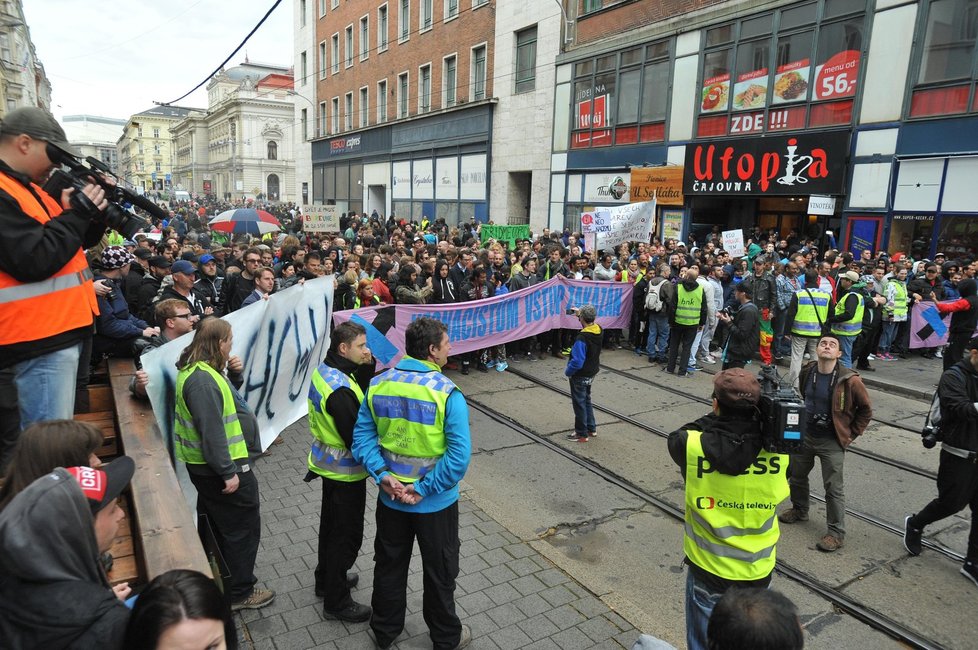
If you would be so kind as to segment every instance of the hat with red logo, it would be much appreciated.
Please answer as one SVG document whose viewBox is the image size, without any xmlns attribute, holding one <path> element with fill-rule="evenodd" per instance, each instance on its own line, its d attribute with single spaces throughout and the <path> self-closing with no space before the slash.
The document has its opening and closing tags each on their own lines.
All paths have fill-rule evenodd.
<svg viewBox="0 0 978 650">
<path fill-rule="evenodd" d="M 133 459 L 127 456 L 122 456 L 97 469 L 82 466 L 65 468 L 77 481 L 89 503 L 93 516 L 117 499 L 129 484 L 134 474 L 135 466 Z"/>
<path fill-rule="evenodd" d="M 714 386 L 713 395 L 720 404 L 734 408 L 746 408 L 757 404 L 760 396 L 760 385 L 756 377 L 743 369 L 735 368 L 722 371 L 716 375 L 713 382 Z"/>
</svg>

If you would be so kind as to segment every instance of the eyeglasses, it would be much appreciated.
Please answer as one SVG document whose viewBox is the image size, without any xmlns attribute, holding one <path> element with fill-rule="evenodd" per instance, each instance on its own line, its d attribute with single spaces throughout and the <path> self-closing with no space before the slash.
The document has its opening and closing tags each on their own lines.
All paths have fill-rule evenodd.
<svg viewBox="0 0 978 650">
<path fill-rule="evenodd" d="M 171 317 L 172 318 L 178 318 L 190 320 L 194 317 L 194 314 L 190 313 L 186 313 L 188 314 L 176 314 Z"/>
<path fill-rule="evenodd" d="M 261 259 L 251 258 L 250 258 L 245 260 L 246 263 L 251 264 L 256 264 L 260 263 Z"/>
<path fill-rule="evenodd" d="M 938 271 L 934 269 L 930 269 L 932 270 L 926 270 L 926 273 L 929 274 L 936 274 Z"/>
</svg>

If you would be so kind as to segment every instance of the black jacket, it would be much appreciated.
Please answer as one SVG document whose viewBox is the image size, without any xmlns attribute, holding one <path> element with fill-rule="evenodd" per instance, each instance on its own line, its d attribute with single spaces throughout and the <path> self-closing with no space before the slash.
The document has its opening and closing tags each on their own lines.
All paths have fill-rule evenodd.
<svg viewBox="0 0 978 650">
<path fill-rule="evenodd" d="M 144 320 L 148 320 L 152 318 L 153 314 L 152 312 L 154 303 L 161 286 L 162 280 L 154 276 L 151 272 L 147 272 L 144 276 L 137 292 L 137 296 L 135 304 L 130 304 L 131 311 Z"/>
<path fill-rule="evenodd" d="M 969 278 L 962 281 L 959 285 L 959 290 L 962 300 L 967 300 L 970 305 L 970 309 L 954 312 L 951 318 L 949 330 L 951 334 L 959 334 L 967 336 L 970 339 L 972 335 L 978 327 L 978 282 L 973 278 Z"/>
<path fill-rule="evenodd" d="M 971 364 L 970 360 L 967 358 L 957 363 L 942 374 L 938 387 L 942 418 L 941 430 L 945 442 L 951 446 L 972 451 L 978 451 L 978 409 L 975 405 L 978 401 L 978 373 Z"/>
<path fill-rule="evenodd" d="M 755 352 L 759 350 L 760 334 L 760 321 L 758 308 L 751 301 L 740 306 L 735 314 L 729 328 L 726 350 L 727 360 L 744 361 L 751 360 Z"/>
</svg>

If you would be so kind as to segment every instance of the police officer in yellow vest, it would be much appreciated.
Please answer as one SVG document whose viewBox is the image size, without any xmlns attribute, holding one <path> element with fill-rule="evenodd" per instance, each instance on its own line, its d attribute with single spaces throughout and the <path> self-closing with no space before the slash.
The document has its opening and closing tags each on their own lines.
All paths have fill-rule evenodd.
<svg viewBox="0 0 978 650">
<path fill-rule="evenodd" d="M 766 452 L 762 446 L 761 426 L 756 416 L 756 405 L 760 396 L 760 387 L 756 378 L 743 369 L 728 369 L 717 374 L 713 383 L 713 412 L 671 433 L 668 440 L 668 450 L 685 478 L 685 525 L 684 550 L 689 570 L 686 589 L 686 614 L 687 642 L 689 650 L 701 650 L 707 648 L 707 625 L 714 606 L 730 587 L 768 587 L 775 564 L 779 527 L 774 507 L 790 494 L 786 477 L 788 456 Z"/>
<path fill-rule="evenodd" d="M 831 333 L 838 337 L 842 350 L 840 364 L 847 368 L 852 368 L 852 354 L 854 342 L 862 331 L 864 311 L 864 297 L 858 292 L 852 290 L 852 286 L 860 281 L 859 275 L 854 271 L 847 271 L 838 276 L 837 292 L 838 300 L 834 310 L 829 319 Z"/>
<path fill-rule="evenodd" d="M 98 313 L 91 272 L 82 249 L 98 244 L 106 227 L 100 216 L 107 205 L 102 188 L 89 183 L 82 192 L 96 208 L 90 212 L 71 208 L 68 190 L 52 198 L 41 187 L 55 166 L 53 159 L 74 155 L 62 128 L 46 110 L 32 106 L 8 111 L 0 124 L 0 367 L 13 373 L 13 384 L 18 387 L 21 429 L 37 421 L 73 417 L 76 378 L 83 342 L 91 337 L 94 314 Z"/>
<path fill-rule="evenodd" d="M 677 285 L 667 304 L 670 322 L 669 346 L 665 371 L 683 377 L 688 375 L 688 363 L 697 331 L 701 330 L 706 323 L 708 311 L 703 288 L 697 281 L 699 268 L 695 265 L 688 268 L 685 275 Z M 678 357 L 679 367 L 676 367 Z"/>
<path fill-rule="evenodd" d="M 255 609 L 271 604 L 275 595 L 273 591 L 257 588 L 254 570 L 261 534 L 258 483 L 249 459 L 249 454 L 261 452 L 258 442 L 258 424 L 254 414 L 231 383 L 240 384 L 243 365 L 238 356 L 231 356 L 232 334 L 230 325 L 226 321 L 210 317 L 200 322 L 190 345 L 183 351 L 177 364 L 176 403 L 174 426 L 174 445 L 176 458 L 186 464 L 191 481 L 197 490 L 197 512 L 207 516 L 231 575 L 224 585 L 232 610 Z"/>
<path fill-rule="evenodd" d="M 352 600 L 350 589 L 358 583 L 358 574 L 349 573 L 361 549 L 363 535 L 367 472 L 352 456 L 353 433 L 362 401 L 373 375 L 375 365 L 366 341 L 366 331 L 362 325 L 349 321 L 335 327 L 331 334 L 330 347 L 324 361 L 313 374 L 309 392 L 308 421 L 313 440 L 307 460 L 308 468 L 306 482 L 322 477 L 322 497 L 318 549 L 318 564 L 315 571 L 315 594 L 324 598 L 324 613 L 327 618 L 358 622 L 368 620 L 371 608 Z"/>
<path fill-rule="evenodd" d="M 804 361 L 804 355 L 808 354 L 811 359 L 815 358 L 817 344 L 829 321 L 829 315 L 832 311 L 833 303 L 831 294 L 819 288 L 819 277 L 816 271 L 808 270 L 805 274 L 805 288 L 798 291 L 792 297 L 786 316 L 785 329 L 791 336 L 791 355 L 789 371 L 784 380 L 784 385 L 795 386 Z"/>
<path fill-rule="evenodd" d="M 381 487 L 376 508 L 375 568 L 369 633 L 378 648 L 389 648 L 404 628 L 408 571 L 415 537 L 421 550 L 424 579 L 423 614 L 435 650 L 465 648 L 471 640 L 471 629 L 459 621 L 454 602 L 455 581 L 459 570 L 458 484 L 467 470 L 471 451 L 467 406 L 463 395 L 441 371 L 452 349 L 445 324 L 429 318 L 419 318 L 409 325 L 405 334 L 405 356 L 392 368 L 377 376 L 371 383 L 354 431 L 353 455 Z"/>
</svg>

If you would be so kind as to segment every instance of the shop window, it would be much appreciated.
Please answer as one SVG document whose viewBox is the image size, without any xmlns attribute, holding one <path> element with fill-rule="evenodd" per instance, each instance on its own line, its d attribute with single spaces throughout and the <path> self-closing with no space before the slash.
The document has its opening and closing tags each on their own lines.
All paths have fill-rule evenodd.
<svg viewBox="0 0 978 650">
<path fill-rule="evenodd" d="M 934 215 L 894 214 L 891 223 L 887 249 L 891 255 L 897 252 L 911 255 L 916 259 L 927 257 L 927 252 L 930 248 L 930 242 L 933 236 L 934 224 Z"/>
<path fill-rule="evenodd" d="M 978 256 L 978 223 L 971 216 L 941 216 L 939 232 L 937 239 L 937 252 L 944 252 L 947 259 L 966 258 L 973 258 Z"/>
<path fill-rule="evenodd" d="M 909 105 L 908 117 L 925 117 L 958 114 L 978 110 L 978 104 L 974 102 L 976 42 L 978 35 L 978 0 L 930 0 L 920 10 L 926 17 L 921 23 L 921 31 L 917 38 L 917 67 L 914 87 Z"/>
<path fill-rule="evenodd" d="M 701 86 L 698 101 L 697 137 L 748 134 L 852 124 L 852 99 L 857 92 L 865 29 L 865 0 L 849 0 L 844 6 L 833 0 L 819 0 L 776 11 L 748 17 L 732 24 L 706 30 L 705 49 L 701 57 Z M 820 14 L 834 19 L 814 24 Z M 811 105 L 788 109 L 785 105 L 806 103 Z M 778 27 L 777 33 L 771 34 L 774 26 Z"/>
<path fill-rule="evenodd" d="M 576 63 L 572 112 L 573 118 L 571 141 L 571 148 L 590 148 L 644 142 L 660 142 L 664 140 L 667 116 L 671 68 L 671 41 L 663 41 L 644 46 L 632 47 L 618 54 L 605 55 Z"/>
</svg>

